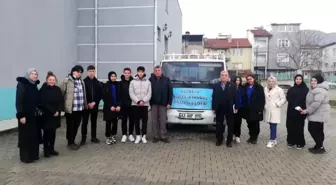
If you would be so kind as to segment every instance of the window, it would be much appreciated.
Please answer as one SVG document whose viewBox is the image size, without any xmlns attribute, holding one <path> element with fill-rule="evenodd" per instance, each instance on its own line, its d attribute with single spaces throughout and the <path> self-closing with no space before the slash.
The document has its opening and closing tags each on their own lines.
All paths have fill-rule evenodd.
<svg viewBox="0 0 336 185">
<path fill-rule="evenodd" d="M 290 45 L 290 41 L 287 39 L 278 39 L 278 44 L 277 42 L 278 47 L 289 47 Z"/>
<path fill-rule="evenodd" d="M 286 26 L 285 25 L 282 25 L 278 26 L 278 31 L 281 32 L 285 32 L 286 30 Z"/>
<path fill-rule="evenodd" d="M 327 67 L 328 69 L 328 63 L 324 63 L 326 69 Z"/>
<path fill-rule="evenodd" d="M 199 54 L 198 50 L 193 50 L 192 49 L 191 54 Z"/>
<path fill-rule="evenodd" d="M 165 5 L 165 10 L 168 15 L 168 6 L 169 8 L 168 0 L 166 0 Z"/>
<path fill-rule="evenodd" d="M 299 27 L 295 25 L 279 25 L 277 29 L 277 31 L 282 32 L 295 32 L 299 30 Z"/>
<path fill-rule="evenodd" d="M 333 48 L 333 56 L 336 56 L 336 48 Z"/>
<path fill-rule="evenodd" d="M 243 49 L 239 49 L 235 48 L 236 49 L 231 49 L 231 55 L 236 56 L 243 56 Z"/>
<path fill-rule="evenodd" d="M 160 41 L 161 41 L 161 28 L 159 27 L 157 27 L 157 40 Z"/>
<path fill-rule="evenodd" d="M 287 53 L 278 53 L 277 56 L 277 63 L 289 63 L 289 54 Z"/>
</svg>

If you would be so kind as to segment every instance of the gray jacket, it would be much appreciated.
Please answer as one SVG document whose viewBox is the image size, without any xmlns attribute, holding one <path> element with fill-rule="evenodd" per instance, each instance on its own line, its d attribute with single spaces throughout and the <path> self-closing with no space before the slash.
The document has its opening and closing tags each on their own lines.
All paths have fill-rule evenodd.
<svg viewBox="0 0 336 185">
<path fill-rule="evenodd" d="M 138 77 L 135 77 L 130 83 L 129 90 L 129 94 L 132 101 L 132 105 L 137 105 L 137 104 L 140 100 L 144 101 L 144 105 L 147 106 L 149 106 L 149 102 L 151 98 L 152 94 L 151 86 L 151 82 L 144 77 L 141 81 Z"/>
<path fill-rule="evenodd" d="M 328 92 L 329 86 L 327 82 L 322 82 L 324 83 L 319 84 L 318 83 L 316 88 L 310 90 L 306 97 L 306 103 L 307 109 L 304 111 L 307 113 L 307 117 L 308 121 L 321 122 L 327 122 L 329 118 L 329 111 L 330 107 L 329 102 L 329 97 Z"/>
</svg>

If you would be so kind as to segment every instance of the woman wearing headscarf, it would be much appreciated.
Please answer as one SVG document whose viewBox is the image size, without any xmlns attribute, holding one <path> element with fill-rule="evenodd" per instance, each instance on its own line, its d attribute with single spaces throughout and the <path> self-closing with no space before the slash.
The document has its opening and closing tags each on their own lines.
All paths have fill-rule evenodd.
<svg viewBox="0 0 336 185">
<path fill-rule="evenodd" d="M 324 79 L 322 75 L 319 74 L 314 76 L 311 80 L 311 88 L 306 97 L 306 109 L 301 109 L 301 114 L 306 114 L 308 121 L 308 130 L 316 143 L 314 147 L 310 148 L 309 147 L 309 151 L 314 154 L 322 154 L 326 152 L 326 151 L 323 145 L 324 139 L 324 123 L 328 121 L 329 117 L 329 110 L 330 108 L 328 91 L 329 87 L 328 83 L 324 81 Z"/>
<path fill-rule="evenodd" d="M 106 128 L 105 132 L 106 140 L 106 144 L 111 145 L 111 144 L 115 144 L 117 142 L 116 137 L 118 126 L 118 118 L 120 115 L 121 106 L 120 108 L 121 94 L 121 90 L 120 83 L 116 81 L 117 79 L 117 74 L 113 71 L 112 71 L 108 73 L 108 81 L 104 84 L 103 91 L 104 89 L 103 96 L 104 105 L 103 110 L 104 115 L 103 117 L 106 122 Z"/>
<path fill-rule="evenodd" d="M 64 100 L 62 92 L 60 87 L 56 86 L 57 80 L 56 76 L 52 72 L 48 72 L 46 79 L 46 81 L 43 85 L 40 90 L 40 106 L 43 112 L 43 136 L 44 154 L 45 157 L 56 156 L 60 155 L 54 148 L 56 136 L 56 129 L 60 127 L 61 121 L 61 112 L 64 106 Z"/>
<path fill-rule="evenodd" d="M 242 142 L 241 141 L 240 138 L 241 132 L 242 114 L 243 104 L 243 100 L 244 92 L 242 86 L 242 78 L 240 77 L 236 77 L 233 82 L 234 83 L 236 84 L 237 90 L 236 102 L 235 106 L 234 119 L 234 140 L 238 143 Z"/>
<path fill-rule="evenodd" d="M 23 77 L 17 77 L 17 83 L 18 81 L 16 92 L 16 116 L 18 120 L 18 145 L 20 152 L 20 160 L 25 163 L 30 163 L 35 161 L 39 159 L 39 138 L 37 122 L 38 111 L 39 93 L 37 86 L 39 83 L 38 74 L 35 68 L 29 68 L 25 76 Z"/>
<path fill-rule="evenodd" d="M 269 123 L 270 127 L 270 139 L 267 145 L 267 148 L 273 148 L 276 144 L 277 146 L 277 126 L 281 121 L 281 108 L 286 102 L 286 97 L 283 90 L 277 85 L 277 81 L 276 78 L 272 76 L 268 78 L 266 87 L 264 87 L 265 99 L 264 120 L 265 122 Z"/>
<path fill-rule="evenodd" d="M 307 86 L 303 80 L 303 76 L 299 74 L 294 77 L 294 86 L 289 89 L 287 93 L 287 99 L 288 103 L 286 123 L 287 131 L 287 146 L 290 148 L 296 147 L 297 149 L 301 149 L 305 146 L 304 129 L 306 115 L 300 113 L 297 109 L 298 106 L 302 109 L 306 109 L 306 96 L 309 90 Z"/>
</svg>

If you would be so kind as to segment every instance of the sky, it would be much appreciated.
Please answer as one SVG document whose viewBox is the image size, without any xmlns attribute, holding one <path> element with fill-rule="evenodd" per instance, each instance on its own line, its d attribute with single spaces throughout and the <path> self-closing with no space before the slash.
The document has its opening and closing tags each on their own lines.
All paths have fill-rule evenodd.
<svg viewBox="0 0 336 185">
<path fill-rule="evenodd" d="M 301 23 L 301 29 L 309 29 L 320 30 L 326 32 L 336 32 L 336 12 L 335 10 L 336 0 L 251 0 L 179 0 L 183 18 L 183 32 L 188 31 L 192 34 L 205 34 L 206 37 L 211 38 L 217 37 L 218 33 L 226 34 L 230 34 L 234 37 L 246 37 L 246 30 L 259 26 L 263 26 L 267 29 L 270 29 L 270 23 Z"/>
</svg>

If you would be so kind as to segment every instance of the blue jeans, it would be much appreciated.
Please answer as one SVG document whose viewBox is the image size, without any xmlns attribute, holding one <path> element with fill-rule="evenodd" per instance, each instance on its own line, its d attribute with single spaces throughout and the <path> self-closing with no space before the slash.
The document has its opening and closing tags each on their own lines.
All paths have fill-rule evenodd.
<svg viewBox="0 0 336 185">
<path fill-rule="evenodd" d="M 275 123 L 269 123 L 270 127 L 270 140 L 276 140 L 277 136 L 277 124 Z"/>
</svg>

